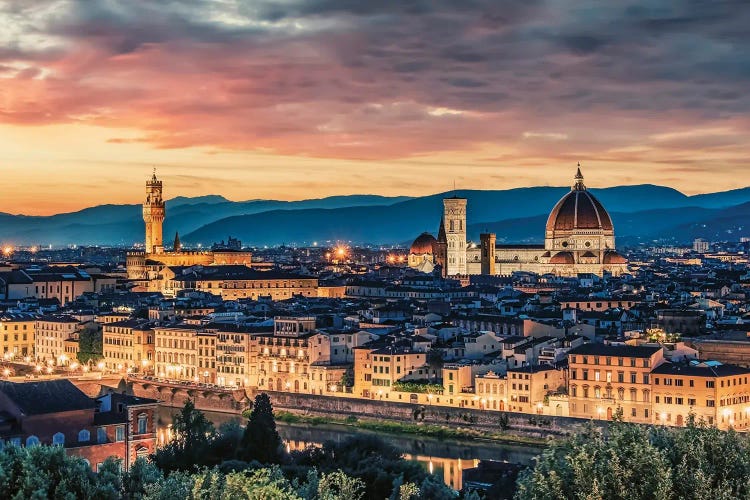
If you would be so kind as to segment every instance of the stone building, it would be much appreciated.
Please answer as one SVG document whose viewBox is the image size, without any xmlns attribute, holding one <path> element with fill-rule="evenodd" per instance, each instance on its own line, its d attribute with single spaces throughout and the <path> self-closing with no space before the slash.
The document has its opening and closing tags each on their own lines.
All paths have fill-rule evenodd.
<svg viewBox="0 0 750 500">
<path fill-rule="evenodd" d="M 143 218 L 145 226 L 144 252 L 129 252 L 126 258 L 127 272 L 128 278 L 132 280 L 145 281 L 156 278 L 165 266 L 186 266 L 224 264 L 237 264 L 251 266 L 252 252 L 227 248 L 214 251 L 188 251 L 183 249 L 176 235 L 174 248 L 170 251 L 166 250 L 163 243 L 163 223 L 166 216 L 166 209 L 163 194 L 163 182 L 156 177 L 155 171 L 152 176 L 146 183 L 146 197 L 143 204 Z"/>
<path fill-rule="evenodd" d="M 29 313 L 6 313 L 0 314 L 0 351 L 4 359 L 17 359 L 19 361 L 28 356 L 32 356 L 34 352 L 35 330 L 36 316 Z"/>
<path fill-rule="evenodd" d="M 42 315 L 35 320 L 34 356 L 39 361 L 60 365 L 66 365 L 70 360 L 65 350 L 65 341 L 75 336 L 78 331 L 84 327 L 84 323 L 72 316 L 68 315 Z"/>
<path fill-rule="evenodd" d="M 106 323 L 102 325 L 103 360 L 107 369 L 121 373 L 132 372 L 140 372 L 144 373 L 153 371 L 155 357 L 154 340 L 154 332 L 149 321 L 142 319 L 128 319 L 121 321 Z"/>
<path fill-rule="evenodd" d="M 653 422 L 667 425 L 684 426 L 690 414 L 710 425 L 726 430 L 732 427 L 738 430 L 750 429 L 750 385 L 749 381 L 750 369 L 711 361 L 703 362 L 693 361 L 682 363 L 663 363 L 652 371 Z"/>
<path fill-rule="evenodd" d="M 67 379 L 18 383 L 0 381 L 0 443 L 19 446 L 57 445 L 64 448 L 67 454 L 82 457 L 95 471 L 109 456 L 121 459 L 127 471 L 139 456 L 146 458 L 155 451 L 156 439 L 156 411 L 159 401 L 118 394 L 109 394 L 96 399 L 89 398 Z"/>
<path fill-rule="evenodd" d="M 643 346 L 586 344 L 570 351 L 568 355 L 569 369 L 569 388 L 570 416 L 593 419 L 611 419 L 621 409 L 626 421 L 639 423 L 649 423 L 653 422 L 651 371 L 664 362 L 663 348 L 658 346 Z"/>
<path fill-rule="evenodd" d="M 607 211 L 599 201 L 585 186 L 583 175 L 578 167 L 571 191 L 561 198 L 550 212 L 544 232 L 544 244 L 538 245 L 498 244 L 496 233 L 481 233 L 479 246 L 471 244 L 466 239 L 466 199 L 453 197 L 445 199 L 443 216 L 432 254 L 432 262 L 442 266 L 444 276 L 471 275 L 508 275 L 514 272 L 521 271 L 562 276 L 575 276 L 582 273 L 601 275 L 608 273 L 616 276 L 627 272 L 628 260 L 616 251 L 614 227 Z M 411 267 L 418 268 L 421 262 L 428 261 L 430 256 L 411 252 L 409 262 Z M 426 241 L 427 235 L 422 235 L 414 243 Z M 438 245 L 445 245 L 444 255 Z"/>
</svg>

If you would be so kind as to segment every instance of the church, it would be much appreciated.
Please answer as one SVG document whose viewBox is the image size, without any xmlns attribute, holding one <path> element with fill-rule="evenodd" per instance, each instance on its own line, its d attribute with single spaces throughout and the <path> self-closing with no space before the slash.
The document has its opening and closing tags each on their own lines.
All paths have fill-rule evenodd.
<svg viewBox="0 0 750 500">
<path fill-rule="evenodd" d="M 596 197 L 587 190 L 579 165 L 571 191 L 565 194 L 554 206 L 547 220 L 544 245 L 497 245 L 495 233 L 482 233 L 479 246 L 467 242 L 466 227 L 467 199 L 457 197 L 446 198 L 437 238 L 427 233 L 420 235 L 411 246 L 408 261 L 410 267 L 425 272 L 432 272 L 435 266 L 440 266 L 443 276 L 488 275 L 507 275 L 520 271 L 561 276 L 576 276 L 583 273 L 617 276 L 628 272 L 628 260 L 616 251 L 614 227 L 609 214 Z"/>
<path fill-rule="evenodd" d="M 128 279 L 135 280 L 151 280 L 156 279 L 163 269 L 168 266 L 223 265 L 241 264 L 250 267 L 252 255 L 250 252 L 225 248 L 209 251 L 184 250 L 176 233 L 172 250 L 165 250 L 163 242 L 163 224 L 166 214 L 166 209 L 162 191 L 163 187 L 162 181 L 158 179 L 154 170 L 153 176 L 146 182 L 146 198 L 143 204 L 143 218 L 145 225 L 145 251 L 128 252 L 126 259 L 127 273 Z"/>
</svg>

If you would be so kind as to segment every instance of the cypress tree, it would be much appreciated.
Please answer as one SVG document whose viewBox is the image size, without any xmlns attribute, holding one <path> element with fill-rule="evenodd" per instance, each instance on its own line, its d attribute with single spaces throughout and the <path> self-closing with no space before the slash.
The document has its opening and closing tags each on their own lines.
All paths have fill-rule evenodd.
<svg viewBox="0 0 750 500">
<path fill-rule="evenodd" d="M 238 456 L 241 460 L 249 461 L 256 460 L 262 464 L 275 463 L 280 463 L 283 455 L 283 443 L 277 431 L 270 398 L 267 394 L 261 393 L 255 397 L 253 408 L 251 413 L 240 444 Z"/>
</svg>

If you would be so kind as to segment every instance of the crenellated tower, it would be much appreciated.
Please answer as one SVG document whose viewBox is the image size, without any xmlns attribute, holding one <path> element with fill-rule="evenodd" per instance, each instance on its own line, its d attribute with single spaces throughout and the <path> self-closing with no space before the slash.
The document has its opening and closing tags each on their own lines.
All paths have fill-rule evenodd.
<svg viewBox="0 0 750 500">
<path fill-rule="evenodd" d="M 143 217 L 145 224 L 145 250 L 147 254 L 160 254 L 164 252 L 162 231 L 165 214 L 165 206 L 162 194 L 162 181 L 157 179 L 155 169 L 152 178 L 147 181 L 146 186 L 146 197 L 143 207 Z"/>
</svg>

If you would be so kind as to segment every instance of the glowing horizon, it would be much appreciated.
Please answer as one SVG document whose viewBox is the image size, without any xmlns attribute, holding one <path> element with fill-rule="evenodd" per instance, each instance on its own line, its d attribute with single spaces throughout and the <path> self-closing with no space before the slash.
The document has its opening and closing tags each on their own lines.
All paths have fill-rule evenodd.
<svg viewBox="0 0 750 500">
<path fill-rule="evenodd" d="M 570 185 L 576 162 L 581 161 L 589 187 L 643 184 L 669 186 L 689 195 L 746 187 L 750 128 L 747 66 L 750 42 L 743 27 L 750 24 L 750 5 L 714 5 L 709 12 L 698 5 L 678 2 L 652 6 L 565 2 L 498 5 L 489 1 L 458 7 L 441 3 L 332 2 L 319 0 L 276 2 L 96 2 L 80 0 L 0 3 L 0 171 L 6 184 L 0 212 L 34 215 L 68 212 L 100 204 L 141 203 L 145 179 L 156 165 L 168 197 L 219 194 L 231 200 L 267 199 L 294 200 L 353 194 L 418 196 L 459 189 L 505 189 L 517 187 Z"/>
</svg>

